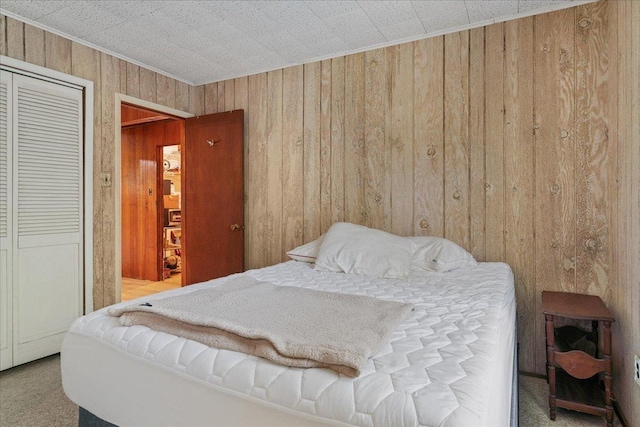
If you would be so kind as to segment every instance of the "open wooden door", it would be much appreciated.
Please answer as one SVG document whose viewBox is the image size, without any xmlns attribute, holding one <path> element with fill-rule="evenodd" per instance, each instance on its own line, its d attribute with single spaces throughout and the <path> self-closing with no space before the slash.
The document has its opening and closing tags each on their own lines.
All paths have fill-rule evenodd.
<svg viewBox="0 0 640 427">
<path fill-rule="evenodd" d="M 244 260 L 243 175 L 243 134 L 244 118 L 243 109 L 233 111 L 208 115 L 187 119 L 185 125 L 185 142 L 183 150 L 183 172 L 182 179 L 185 195 L 182 208 L 182 223 L 184 259 L 183 268 L 183 286 L 212 279 L 243 271 Z"/>
</svg>

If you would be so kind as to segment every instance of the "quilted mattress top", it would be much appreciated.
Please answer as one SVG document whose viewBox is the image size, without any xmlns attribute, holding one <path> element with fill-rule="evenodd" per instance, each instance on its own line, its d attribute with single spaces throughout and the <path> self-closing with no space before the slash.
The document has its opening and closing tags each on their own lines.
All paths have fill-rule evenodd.
<svg viewBox="0 0 640 427">
<path fill-rule="evenodd" d="M 310 264 L 291 261 L 269 267 L 244 273 L 256 279 L 284 285 L 361 295 L 413 303 L 415 308 L 376 355 L 370 358 L 358 378 L 350 378 L 326 369 L 287 368 L 254 356 L 218 349 L 141 326 L 123 327 L 103 309 L 77 319 L 69 331 L 94 338 L 124 350 L 133 357 L 144 359 L 218 386 L 313 416 L 354 425 L 484 425 L 488 414 L 489 394 L 496 374 L 498 351 L 513 351 L 504 345 L 505 333 L 513 328 L 513 324 L 505 325 L 505 315 L 515 306 L 513 276 L 508 264 L 484 263 L 446 273 L 420 273 L 403 280 L 377 278 L 315 271 Z M 223 278 L 144 298 L 145 301 L 218 285 L 229 279 Z"/>
</svg>

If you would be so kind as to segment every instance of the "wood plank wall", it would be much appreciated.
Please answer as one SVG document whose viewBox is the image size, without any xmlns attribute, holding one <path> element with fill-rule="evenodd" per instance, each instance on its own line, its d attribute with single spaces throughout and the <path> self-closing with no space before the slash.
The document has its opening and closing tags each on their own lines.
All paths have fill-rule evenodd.
<svg viewBox="0 0 640 427">
<path fill-rule="evenodd" d="M 184 111 L 193 112 L 194 88 L 188 84 L 171 79 L 146 69 L 0 14 L 0 54 L 86 79 L 94 82 L 94 176 L 93 183 L 94 205 L 94 277 L 93 289 L 95 309 L 115 303 L 115 260 L 118 255 L 115 250 L 115 187 L 102 187 L 99 179 L 101 171 L 114 175 L 115 137 L 115 92 L 122 93 Z"/>
<path fill-rule="evenodd" d="M 612 286 L 611 308 L 616 321 L 613 326 L 613 344 L 614 358 L 613 363 L 615 396 L 630 426 L 640 421 L 640 388 L 634 381 L 634 354 L 640 356 L 640 25 L 640 1 L 621 1 L 616 3 L 616 8 L 611 11 L 616 21 L 618 56 L 614 58 L 618 66 L 617 81 L 615 88 L 617 92 L 617 123 L 612 128 L 617 136 L 617 160 L 618 168 L 616 179 L 613 183 L 617 189 L 612 191 L 617 209 L 617 214 L 614 218 L 617 241 L 615 243 L 612 267 Z"/>
<path fill-rule="evenodd" d="M 594 4 L 325 61 L 199 86 L 194 88 L 0 15 L 0 53 L 90 79 L 96 83 L 94 208 L 95 304 L 98 308 L 114 301 L 114 189 L 99 187 L 99 171 L 113 171 L 113 92 L 117 91 L 198 114 L 236 109 L 245 109 L 245 168 L 246 268 L 254 268 L 285 260 L 285 250 L 318 237 L 335 220 L 346 220 L 403 234 L 443 235 L 464 245 L 480 260 L 510 262 L 516 274 L 522 371 L 544 373 L 543 329 L 539 308 L 541 290 L 587 292 L 602 295 L 618 320 L 614 325 L 614 390 L 627 419 L 640 419 L 640 394 L 632 376 L 633 353 L 640 354 L 640 206 L 639 39 L 640 1 L 602 1 Z"/>
<path fill-rule="evenodd" d="M 197 87 L 199 113 L 244 108 L 248 122 L 245 139 L 248 160 L 246 174 L 246 268 L 257 268 L 286 260 L 285 251 L 319 237 L 334 221 L 350 221 L 404 235 L 422 234 L 444 236 L 469 249 L 478 260 L 508 262 L 516 273 L 521 370 L 545 373 L 544 329 L 540 308 L 542 290 L 596 293 L 612 304 L 613 227 L 616 161 L 615 114 L 615 75 L 617 2 L 606 1 L 578 7 L 252 76 L 234 80 L 250 91 L 242 94 L 242 108 L 228 92 L 235 86 L 232 80 Z"/>
</svg>

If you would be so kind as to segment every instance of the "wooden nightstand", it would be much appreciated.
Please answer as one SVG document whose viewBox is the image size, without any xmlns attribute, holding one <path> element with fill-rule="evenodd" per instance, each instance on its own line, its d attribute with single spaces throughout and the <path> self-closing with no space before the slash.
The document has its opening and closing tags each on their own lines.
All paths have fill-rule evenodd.
<svg viewBox="0 0 640 427">
<path fill-rule="evenodd" d="M 547 352 L 547 370 L 549 389 L 550 419 L 555 420 L 557 407 L 598 415 L 605 415 L 607 427 L 613 426 L 613 409 L 611 397 L 612 382 L 611 369 L 611 324 L 614 320 L 607 308 L 599 297 L 580 294 L 544 291 L 542 295 L 542 308 L 545 316 Z M 556 328 L 554 322 L 557 317 L 592 321 L 592 331 L 588 332 L 572 326 Z M 602 373 L 604 387 L 602 387 L 600 373 Z M 597 336 L 600 330 L 603 337 Z"/>
</svg>

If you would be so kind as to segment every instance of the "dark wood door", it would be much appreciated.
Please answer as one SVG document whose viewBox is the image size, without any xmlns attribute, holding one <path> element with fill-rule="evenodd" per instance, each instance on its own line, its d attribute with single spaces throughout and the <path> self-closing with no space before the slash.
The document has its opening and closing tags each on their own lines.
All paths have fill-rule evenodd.
<svg viewBox="0 0 640 427">
<path fill-rule="evenodd" d="M 243 109 L 234 111 L 208 115 L 187 119 L 185 125 L 185 142 L 183 152 L 183 173 L 182 178 L 184 189 L 182 212 L 183 251 L 183 286 L 243 271 L 244 258 L 243 177 L 243 130 L 244 122 Z"/>
<path fill-rule="evenodd" d="M 162 279 L 162 260 L 159 256 L 161 245 L 157 224 L 158 210 L 157 202 L 158 198 L 157 189 L 157 148 L 153 139 L 149 137 L 151 129 L 146 126 L 135 126 L 122 129 L 122 163 L 121 170 L 122 218 L 122 276 L 128 278 L 158 281 Z"/>
</svg>

